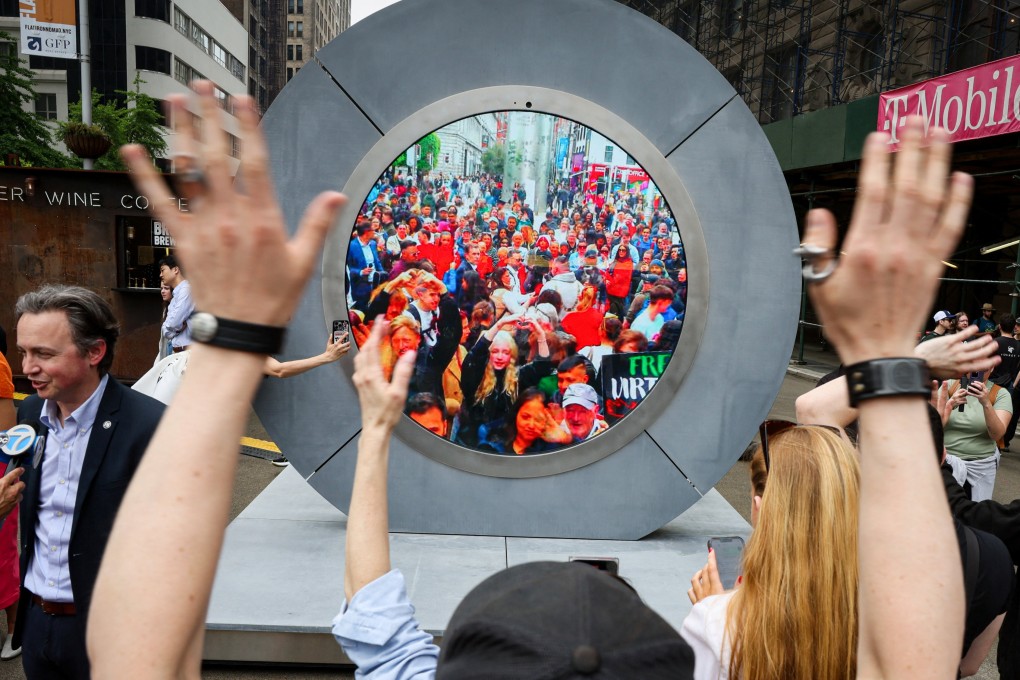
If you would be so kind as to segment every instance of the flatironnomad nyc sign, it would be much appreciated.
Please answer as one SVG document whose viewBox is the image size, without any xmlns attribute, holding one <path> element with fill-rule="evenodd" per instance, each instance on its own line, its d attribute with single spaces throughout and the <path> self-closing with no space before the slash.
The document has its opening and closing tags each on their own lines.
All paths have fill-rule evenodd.
<svg viewBox="0 0 1020 680">
<path fill-rule="evenodd" d="M 21 44 L 21 53 L 29 55 L 73 59 L 77 57 L 77 30 L 75 6 L 74 0 L 19 0 L 19 9 Z"/>
<path fill-rule="evenodd" d="M 920 116 L 924 119 L 926 132 L 933 127 L 941 127 L 949 133 L 953 142 L 1011 133 L 1020 131 L 1020 55 L 991 62 L 880 94 L 877 130 L 891 133 L 889 143 L 894 147 L 899 143 L 898 133 L 908 116 Z"/>
</svg>

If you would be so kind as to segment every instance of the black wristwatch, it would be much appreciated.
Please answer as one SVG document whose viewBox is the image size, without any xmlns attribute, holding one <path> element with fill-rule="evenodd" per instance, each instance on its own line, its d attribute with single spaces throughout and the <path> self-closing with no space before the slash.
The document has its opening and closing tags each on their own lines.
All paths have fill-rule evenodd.
<svg viewBox="0 0 1020 680">
<path fill-rule="evenodd" d="M 190 317 L 188 323 L 193 341 L 227 349 L 262 354 L 276 354 L 282 348 L 286 327 L 277 327 L 250 323 L 217 317 L 210 313 L 196 311 Z"/>
<path fill-rule="evenodd" d="M 855 408 L 861 401 L 877 398 L 911 395 L 929 398 L 931 393 L 930 371 L 927 364 L 923 359 L 913 358 L 880 358 L 854 364 L 846 368 L 850 405 Z"/>
</svg>

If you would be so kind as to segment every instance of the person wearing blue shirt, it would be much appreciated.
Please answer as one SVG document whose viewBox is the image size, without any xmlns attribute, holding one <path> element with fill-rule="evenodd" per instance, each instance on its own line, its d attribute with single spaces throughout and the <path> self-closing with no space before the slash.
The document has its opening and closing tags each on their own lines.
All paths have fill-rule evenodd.
<svg viewBox="0 0 1020 680">
<path fill-rule="evenodd" d="M 651 229 L 647 226 L 643 226 L 640 233 L 640 236 L 635 240 L 634 245 L 638 251 L 640 256 L 643 256 L 646 251 L 653 249 L 653 253 L 656 244 L 651 235 Z"/>
<path fill-rule="evenodd" d="M 977 321 L 980 334 L 994 334 L 998 329 L 998 324 L 994 321 L 993 317 L 996 310 L 991 303 L 986 303 L 982 305 L 981 316 Z"/>
<path fill-rule="evenodd" d="M 159 269 L 161 282 L 171 287 L 173 293 L 167 309 L 167 313 L 161 328 L 161 333 L 168 341 L 174 353 L 187 350 L 191 343 L 191 333 L 188 321 L 195 309 L 195 305 L 191 298 L 190 285 L 184 276 L 179 264 L 171 254 L 160 261 Z"/>
</svg>

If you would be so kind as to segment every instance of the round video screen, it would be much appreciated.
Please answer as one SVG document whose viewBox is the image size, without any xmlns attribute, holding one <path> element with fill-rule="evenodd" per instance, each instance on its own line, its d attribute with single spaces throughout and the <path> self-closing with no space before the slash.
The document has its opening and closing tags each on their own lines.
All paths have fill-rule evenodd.
<svg viewBox="0 0 1020 680">
<path fill-rule="evenodd" d="M 346 258 L 346 285 L 352 338 L 360 347 L 376 322 L 389 322 L 383 348 L 384 370 L 389 373 L 404 352 L 418 352 L 405 414 L 434 435 L 471 450 L 497 455 L 551 454 L 598 437 L 630 414 L 650 395 L 681 340 L 687 299 L 686 259 L 678 225 L 654 181 L 629 153 L 603 134 L 571 120 L 537 112 L 501 111 L 461 119 L 429 134 L 395 159 L 381 174 L 358 212 Z"/>
</svg>

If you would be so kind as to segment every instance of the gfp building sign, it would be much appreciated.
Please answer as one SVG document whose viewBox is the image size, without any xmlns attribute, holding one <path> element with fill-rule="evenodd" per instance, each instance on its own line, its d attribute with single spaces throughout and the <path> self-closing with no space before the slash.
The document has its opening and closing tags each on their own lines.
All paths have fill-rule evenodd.
<svg viewBox="0 0 1020 680">
<path fill-rule="evenodd" d="M 63 58 L 76 58 L 77 36 L 75 5 L 74 0 L 19 0 L 20 29 L 21 37 L 21 53 L 28 55 Z"/>
</svg>

